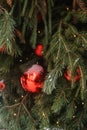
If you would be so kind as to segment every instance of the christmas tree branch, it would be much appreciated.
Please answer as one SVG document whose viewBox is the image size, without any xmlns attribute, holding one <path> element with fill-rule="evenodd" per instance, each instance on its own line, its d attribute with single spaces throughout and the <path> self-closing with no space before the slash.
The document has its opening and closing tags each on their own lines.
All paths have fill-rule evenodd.
<svg viewBox="0 0 87 130">
<path fill-rule="evenodd" d="M 24 104 L 23 102 L 23 106 L 25 110 L 29 116 L 32 120 L 32 123 L 35 123 L 35 121 L 31 115 L 28 110 Z"/>
<path fill-rule="evenodd" d="M 27 93 L 23 98 L 21 102 L 20 103 L 18 110 L 17 118 L 16 122 L 17 122 L 20 115 L 21 108 L 23 104 L 24 101 L 28 95 Z"/>
<path fill-rule="evenodd" d="M 61 92 L 59 95 L 57 94 L 54 100 L 54 102 L 52 106 L 52 108 L 51 108 L 54 113 L 58 112 L 59 113 L 63 106 L 64 107 L 66 105 L 67 101 L 68 100 L 64 97 L 65 93 L 66 92 L 62 91 Z"/>
<path fill-rule="evenodd" d="M 84 95 L 86 83 L 84 82 L 85 80 L 84 75 L 82 69 L 83 68 L 79 65 L 81 76 L 81 98 L 84 99 Z"/>
<path fill-rule="evenodd" d="M 20 55 L 20 51 L 18 47 L 15 42 L 14 35 L 15 22 L 12 17 L 12 15 L 11 17 L 7 11 L 5 11 L 2 16 L 0 16 L 1 17 L 0 20 L 0 31 L 1 29 L 0 36 L 0 46 L 5 46 L 5 50 L 7 54 L 9 54 L 13 56 L 16 55 Z"/>
</svg>

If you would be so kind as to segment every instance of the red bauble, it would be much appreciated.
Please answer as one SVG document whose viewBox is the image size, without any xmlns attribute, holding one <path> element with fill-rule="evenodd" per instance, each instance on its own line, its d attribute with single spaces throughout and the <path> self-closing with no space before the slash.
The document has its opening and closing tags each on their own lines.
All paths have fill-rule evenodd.
<svg viewBox="0 0 87 130">
<path fill-rule="evenodd" d="M 1 80 L 0 83 L 0 91 L 4 90 L 5 86 L 4 80 Z"/>
<path fill-rule="evenodd" d="M 37 43 L 35 50 L 35 54 L 40 57 L 43 56 L 43 48 L 44 48 L 43 44 L 39 43 L 38 45 Z"/>
<path fill-rule="evenodd" d="M 5 52 L 6 48 L 6 46 L 4 44 L 1 48 L 0 46 L 0 52 Z"/>
<path fill-rule="evenodd" d="M 25 72 L 24 73 L 21 77 L 20 79 L 22 86 L 26 91 L 35 93 L 36 91 L 36 93 L 41 91 L 43 87 L 44 80 L 45 76 L 45 73 L 43 67 L 37 64 L 35 64 L 30 67 L 32 68 L 30 68 Z"/>
<path fill-rule="evenodd" d="M 78 67 L 76 70 L 76 74 L 73 78 L 73 76 L 71 76 L 71 72 L 68 70 L 65 71 L 64 76 L 68 81 L 72 81 L 73 80 L 75 82 L 79 81 L 81 76 L 80 71 L 80 69 Z"/>
</svg>

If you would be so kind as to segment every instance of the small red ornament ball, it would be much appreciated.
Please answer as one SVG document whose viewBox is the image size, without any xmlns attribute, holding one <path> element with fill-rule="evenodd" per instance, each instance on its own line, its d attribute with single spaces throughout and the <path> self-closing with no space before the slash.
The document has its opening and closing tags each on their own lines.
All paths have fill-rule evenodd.
<svg viewBox="0 0 87 130">
<path fill-rule="evenodd" d="M 4 44 L 3 46 L 0 47 L 0 52 L 5 52 L 6 48 Z"/>
<path fill-rule="evenodd" d="M 79 81 L 81 76 L 80 71 L 80 69 L 78 67 L 76 70 L 76 74 L 73 78 L 71 75 L 71 72 L 68 70 L 65 71 L 64 76 L 68 81 L 72 81 L 73 80 L 75 82 Z"/>
<path fill-rule="evenodd" d="M 0 83 L 0 91 L 4 90 L 5 86 L 5 84 L 4 80 L 1 80 Z"/>
<path fill-rule="evenodd" d="M 41 91 L 43 87 L 44 80 L 45 76 L 45 74 L 44 70 L 42 66 L 37 64 L 32 65 L 25 73 L 24 71 L 24 73 L 21 77 L 20 79 L 22 87 L 27 91 L 30 92 L 37 93 Z"/>
<path fill-rule="evenodd" d="M 43 48 L 44 48 L 43 44 L 39 43 L 36 45 L 35 52 L 35 54 L 40 57 L 44 56 L 43 55 Z"/>
</svg>

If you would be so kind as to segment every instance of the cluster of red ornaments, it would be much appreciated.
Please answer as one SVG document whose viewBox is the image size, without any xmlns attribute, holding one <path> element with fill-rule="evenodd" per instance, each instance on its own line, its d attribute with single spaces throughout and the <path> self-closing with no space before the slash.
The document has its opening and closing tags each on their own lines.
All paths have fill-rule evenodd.
<svg viewBox="0 0 87 130">
<path fill-rule="evenodd" d="M 42 66 L 37 64 L 32 65 L 27 71 L 24 72 L 24 73 L 21 77 L 20 79 L 22 87 L 26 90 L 26 91 L 35 93 L 36 91 L 37 93 L 40 92 L 42 90 L 45 76 L 45 74 L 44 70 Z"/>
<path fill-rule="evenodd" d="M 31 66 L 28 70 L 24 72 L 20 79 L 22 87 L 25 89 L 23 90 L 27 90 L 26 91 L 35 93 L 36 92 L 37 93 L 41 91 L 42 90 L 45 77 L 45 73 L 44 69 L 41 65 L 37 64 L 35 64 Z M 39 43 L 36 45 L 36 47 L 34 51 L 35 55 L 39 57 L 42 57 L 43 55 L 43 44 Z"/>
<path fill-rule="evenodd" d="M 78 67 L 76 70 L 76 73 L 74 77 L 72 75 L 71 77 L 71 72 L 68 70 L 65 71 L 64 76 L 68 81 L 72 81 L 73 80 L 75 82 L 79 81 L 81 76 L 80 69 Z"/>
</svg>

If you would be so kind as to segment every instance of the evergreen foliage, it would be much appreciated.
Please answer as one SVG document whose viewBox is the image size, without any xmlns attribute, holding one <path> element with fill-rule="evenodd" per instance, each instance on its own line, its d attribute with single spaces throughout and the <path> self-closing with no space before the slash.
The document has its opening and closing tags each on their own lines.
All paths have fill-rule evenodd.
<svg viewBox="0 0 87 130">
<path fill-rule="evenodd" d="M 87 65 L 87 0 L 71 0 L 73 1 L 65 0 L 14 0 L 1 0 L 0 3 L 0 80 L 4 79 L 6 84 L 6 88 L 2 91 L 0 89 L 0 129 L 7 130 L 51 130 L 55 129 L 60 130 L 87 130 L 87 69 L 86 71 Z M 33 93 L 25 91 L 22 87 L 20 81 L 20 77 L 23 72 L 32 65 L 37 63 L 42 65 L 46 71 L 46 76 L 43 89 L 40 93 Z M 42 43 L 44 47 L 43 57 L 39 57 L 34 54 L 34 50 L 37 43 Z M 67 69 L 70 73 L 70 82 L 63 76 Z M 80 72 L 80 79 L 77 81 L 75 81 L 76 71 L 78 68 Z"/>
</svg>

